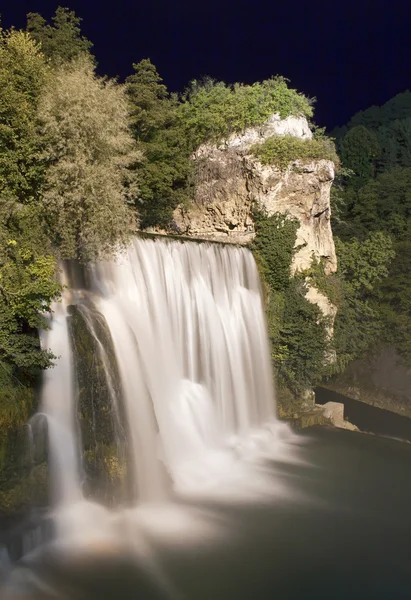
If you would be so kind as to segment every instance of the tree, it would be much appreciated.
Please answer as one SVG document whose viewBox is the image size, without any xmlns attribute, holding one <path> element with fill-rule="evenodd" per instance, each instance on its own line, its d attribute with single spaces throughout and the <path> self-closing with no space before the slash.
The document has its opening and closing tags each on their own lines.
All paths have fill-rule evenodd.
<svg viewBox="0 0 411 600">
<path fill-rule="evenodd" d="M 33 39 L 41 45 L 41 49 L 43 53 L 50 61 L 54 65 L 60 65 L 65 62 L 69 62 L 83 53 L 88 54 L 93 45 L 91 42 L 81 35 L 80 24 L 82 19 L 76 16 L 74 11 L 59 6 L 56 10 L 55 14 L 52 19 L 53 25 L 49 24 L 39 13 L 28 13 L 27 18 L 27 30 Z"/>
<path fill-rule="evenodd" d="M 360 126 L 362 126 L 368 129 L 376 130 L 382 123 L 384 117 L 382 108 L 377 106 L 372 106 L 367 109 L 363 111 L 360 111 L 353 116 L 348 123 L 348 127 L 351 129 Z"/>
<path fill-rule="evenodd" d="M 377 134 L 382 151 L 381 160 L 379 166 L 379 171 L 390 169 L 398 166 L 411 167 L 411 117 L 407 118 L 394 120 L 389 125 L 383 126 L 378 129 Z"/>
<path fill-rule="evenodd" d="M 26 206 L 13 216 L 12 222 L 6 227 L 3 220 L 0 228 L 0 363 L 5 362 L 20 370 L 22 374 L 33 376 L 37 369 L 49 366 L 52 356 L 48 351 L 40 349 L 37 330 L 47 325 L 43 314 L 50 310 L 51 302 L 59 297 L 61 289 L 56 277 L 56 259 L 42 228 L 38 207 Z"/>
<path fill-rule="evenodd" d="M 43 167 L 38 161 L 39 139 L 35 124 L 35 118 L 39 96 L 47 78 L 47 67 L 38 46 L 26 33 L 13 30 L 6 32 L 0 29 L 0 193 L 0 197 L 3 207 L 7 204 L 11 212 L 16 202 L 24 203 L 36 197 L 42 179 Z M 7 219 L 7 214 L 3 212 L 3 217 Z"/>
<path fill-rule="evenodd" d="M 348 185 L 358 189 L 374 177 L 376 169 L 376 162 L 380 156 L 381 151 L 376 134 L 362 125 L 360 125 L 349 130 L 340 143 L 339 147 L 341 160 L 344 167 L 352 170 L 356 175 L 348 180 Z"/>
<path fill-rule="evenodd" d="M 49 82 L 41 99 L 38 113 L 45 142 L 42 158 L 48 166 L 46 172 L 42 199 L 51 238 L 63 257 L 89 260 L 114 250 L 118 244 L 126 241 L 131 226 L 131 215 L 127 203 L 135 192 L 135 181 L 129 167 L 139 158 L 129 131 L 129 112 L 124 88 L 113 81 L 99 78 L 95 73 L 91 59 L 84 55 L 74 61 L 59 68 Z"/>
<path fill-rule="evenodd" d="M 391 237 L 381 232 L 376 232 L 370 234 L 362 243 L 358 240 L 354 239 L 346 243 L 341 242 L 337 237 L 336 242 L 336 247 L 338 252 L 339 262 L 339 270 L 345 281 L 350 284 L 351 288 L 356 294 L 373 290 L 375 285 L 388 275 L 388 268 L 395 254 Z"/>
<path fill-rule="evenodd" d="M 178 120 L 177 99 L 170 96 L 155 67 L 148 58 L 133 66 L 135 73 L 126 79 L 127 93 L 131 107 L 132 131 L 137 144 L 144 157 L 142 161 L 135 166 L 139 181 L 139 192 L 136 202 L 140 216 L 142 227 L 157 225 L 167 228 L 172 218 L 173 209 L 180 203 L 185 203 L 190 195 L 190 183 L 192 168 L 189 148 Z"/>
<path fill-rule="evenodd" d="M 193 150 L 202 143 L 209 141 L 221 141 L 233 132 L 243 131 L 245 128 L 263 124 L 276 112 L 282 119 L 292 115 L 310 118 L 313 114 L 312 101 L 288 86 L 288 81 L 282 77 L 273 77 L 262 82 L 256 82 L 250 86 L 239 83 L 230 86 L 207 77 L 202 81 L 192 81 L 181 98 L 182 102 L 179 107 L 180 118 L 187 138 Z"/>
<path fill-rule="evenodd" d="M 50 354 L 40 348 L 36 330 L 46 324 L 41 312 L 49 310 L 51 302 L 59 296 L 60 288 L 56 279 L 56 260 L 44 231 L 39 197 L 44 175 L 44 165 L 39 161 L 40 139 L 36 126 L 36 113 L 39 99 L 48 75 L 48 70 L 38 46 L 27 33 L 12 30 L 8 32 L 0 31 L 0 367 L 11 373 L 18 369 L 20 374 L 33 375 L 36 369 L 50 365 Z"/>
<path fill-rule="evenodd" d="M 351 217 L 357 225 L 357 229 L 363 236 L 366 231 L 384 231 L 394 235 L 397 241 L 407 239 L 411 232 L 411 168 L 401 168 L 397 167 L 378 176 L 376 180 L 370 182 L 359 190 L 356 202 L 352 209 Z"/>
<path fill-rule="evenodd" d="M 170 101 L 170 98 L 166 87 L 152 62 L 148 59 L 143 59 L 137 64 L 133 64 L 134 74 L 127 77 L 126 81 L 127 87 L 127 93 L 131 103 L 131 127 L 136 140 L 140 141 L 149 142 L 153 140 L 159 129 L 163 129 L 173 122 L 174 115 L 173 112 L 174 103 Z"/>
<path fill-rule="evenodd" d="M 376 288 L 388 275 L 390 266 L 395 256 L 395 252 L 391 237 L 381 232 L 376 232 L 370 234 L 362 243 L 355 238 L 345 243 L 336 237 L 336 248 L 339 264 L 339 270 L 342 286 L 342 300 L 340 304 L 335 323 L 334 336 L 334 343 L 337 354 L 337 362 L 330 370 L 341 371 L 353 360 L 373 350 L 382 339 L 382 333 L 384 325 L 379 306 L 374 301 Z"/>
</svg>

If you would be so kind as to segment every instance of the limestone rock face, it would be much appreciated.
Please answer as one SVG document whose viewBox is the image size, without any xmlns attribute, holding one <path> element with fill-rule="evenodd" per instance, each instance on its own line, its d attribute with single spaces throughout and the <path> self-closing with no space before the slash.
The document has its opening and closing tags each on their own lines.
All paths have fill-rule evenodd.
<svg viewBox="0 0 411 600">
<path fill-rule="evenodd" d="M 193 156 L 196 166 L 197 182 L 194 203 L 190 208 L 178 207 L 174 213 L 174 227 L 180 234 L 201 239 L 240 244 L 248 243 L 254 238 L 253 205 L 258 205 L 269 214 L 282 213 L 298 219 L 300 225 L 297 233 L 296 250 L 291 268 L 291 273 L 309 268 L 313 258 L 322 259 L 327 274 L 337 271 L 337 263 L 330 221 L 330 191 L 334 176 L 334 164 L 328 160 L 303 161 L 298 160 L 290 164 L 285 172 L 273 166 L 262 165 L 250 152 L 252 145 L 261 142 L 274 135 L 291 135 L 301 138 L 311 138 L 312 134 L 305 118 L 289 117 L 283 120 L 274 114 L 263 126 L 249 129 L 240 134 L 234 134 L 221 144 L 203 144 Z M 320 298 L 319 293 L 310 291 L 307 298 L 319 306 L 324 313 L 333 319 L 336 310 L 325 297 Z"/>
<path fill-rule="evenodd" d="M 300 223 L 296 243 L 299 248 L 294 257 L 292 272 L 309 268 L 313 256 L 324 259 L 326 273 L 336 271 L 336 257 L 330 222 L 330 191 L 334 176 L 334 164 L 329 160 L 304 161 L 298 160 L 290 164 L 285 173 L 274 167 L 262 165 L 250 152 L 252 145 L 274 135 L 291 135 L 302 138 L 312 138 L 306 118 L 289 117 L 283 120 L 274 114 L 264 126 L 247 129 L 244 133 L 231 135 L 223 144 L 203 144 L 194 155 L 197 172 L 197 182 L 194 205 L 189 208 L 179 207 L 174 213 L 175 226 L 182 234 L 202 239 L 243 244 L 251 241 L 255 234 L 252 210 L 254 202 L 270 214 L 279 212 L 297 218 Z"/>
</svg>

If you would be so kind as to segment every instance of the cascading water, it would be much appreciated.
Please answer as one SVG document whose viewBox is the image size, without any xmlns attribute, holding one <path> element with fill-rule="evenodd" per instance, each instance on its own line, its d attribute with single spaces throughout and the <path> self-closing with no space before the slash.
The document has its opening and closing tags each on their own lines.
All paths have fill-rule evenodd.
<svg viewBox="0 0 411 600">
<path fill-rule="evenodd" d="M 0 547 L 0 597 L 9 600 L 103 600 L 144 598 L 150 600 L 216 599 L 328 598 L 332 589 L 338 598 L 409 598 L 410 581 L 409 556 L 410 520 L 409 449 L 355 433 L 327 430 L 311 433 L 305 460 L 298 458 L 299 439 L 275 418 L 271 367 L 258 275 L 251 254 L 245 249 L 215 245 L 138 239 L 115 262 L 94 264 L 83 277 L 88 284 L 67 288 L 63 302 L 55 306 L 50 330 L 43 335 L 43 342 L 57 357 L 56 366 L 45 374 L 41 412 L 37 419 L 48 423 L 52 505 L 46 537 L 43 527 L 33 527 L 21 549 L 28 554 L 15 564 Z M 109 467 L 117 465 L 127 481 L 114 498 L 90 482 L 108 458 Z M 33 457 L 36 449 L 36 427 L 33 427 Z M 318 565 L 323 575 L 318 584 Z"/>
<path fill-rule="evenodd" d="M 83 502 L 84 473 L 81 462 L 84 450 L 79 424 L 78 388 L 79 384 L 76 364 L 82 363 L 70 326 L 73 310 L 77 311 L 94 343 L 94 353 L 104 374 L 113 418 L 119 424 L 123 413 L 124 427 L 115 427 L 128 451 L 128 498 L 121 499 L 129 506 L 166 500 L 174 490 L 180 493 L 198 491 L 219 486 L 240 465 L 242 455 L 263 450 L 267 440 L 271 443 L 282 426 L 276 421 L 272 369 L 258 273 L 252 254 L 247 249 L 214 244 L 170 241 L 136 238 L 125 253 L 112 262 L 101 262 L 89 267 L 85 277 L 88 284 L 66 290 L 63 302 L 55 305 L 51 328 L 43 337 L 43 344 L 57 356 L 56 366 L 46 373 L 43 388 L 41 412 L 48 418 L 54 512 L 70 513 L 71 507 Z M 75 517 L 57 520 L 61 536 L 74 529 L 84 533 L 84 521 Z M 93 427 L 104 416 L 92 406 Z"/>
</svg>

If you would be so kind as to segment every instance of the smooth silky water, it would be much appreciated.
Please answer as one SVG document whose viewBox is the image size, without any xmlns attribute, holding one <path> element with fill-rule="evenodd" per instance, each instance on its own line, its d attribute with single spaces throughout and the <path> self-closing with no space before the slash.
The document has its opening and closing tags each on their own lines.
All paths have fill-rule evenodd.
<svg viewBox="0 0 411 600">
<path fill-rule="evenodd" d="M 59 357 L 54 368 L 45 373 L 39 415 L 33 420 L 32 435 L 37 421 L 47 421 L 49 446 L 51 538 L 37 539 L 37 546 L 14 564 L 8 563 L 6 549 L 0 555 L 3 572 L 2 599 L 57 599 L 61 600 L 167 598 L 204 600 L 298 598 L 411 598 L 411 446 L 356 433 L 319 429 L 298 436 L 276 418 L 273 377 L 258 271 L 249 250 L 216 244 L 138 239 L 114 262 L 90 266 L 81 285 L 71 282 L 61 303 L 54 305 L 50 328 L 41 341 Z M 78 358 L 70 325 L 74 304 L 92 341 L 105 385 L 118 455 L 126 464 L 125 484 L 110 500 L 88 490 L 84 454 L 85 442 L 80 428 Z M 96 409 L 92 409 L 93 429 L 104 416 Z"/>
</svg>

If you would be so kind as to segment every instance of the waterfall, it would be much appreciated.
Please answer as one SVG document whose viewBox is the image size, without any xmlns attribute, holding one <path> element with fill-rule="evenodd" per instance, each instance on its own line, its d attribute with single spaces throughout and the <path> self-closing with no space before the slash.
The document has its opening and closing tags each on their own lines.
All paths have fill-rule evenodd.
<svg viewBox="0 0 411 600">
<path fill-rule="evenodd" d="M 55 366 L 46 372 L 43 385 L 41 410 L 48 420 L 53 503 L 56 508 L 70 506 L 83 500 L 85 475 L 82 463 L 86 444 L 99 449 L 105 442 L 94 433 L 89 443 L 81 431 L 84 414 L 79 397 L 89 378 L 94 390 L 92 412 L 93 428 L 102 419 L 115 422 L 112 430 L 128 450 L 122 458 L 127 464 L 129 505 L 165 500 L 175 490 L 200 488 L 213 478 L 224 477 L 245 449 L 260 447 L 276 428 L 275 405 L 271 360 L 258 272 L 252 255 L 247 249 L 216 244 L 136 238 L 126 251 L 110 262 L 100 262 L 88 267 L 84 279 L 87 283 L 66 289 L 63 301 L 54 306 L 49 330 L 43 334 L 42 343 L 57 357 Z M 99 374 L 98 385 L 93 383 L 91 374 L 80 380 L 79 371 L 84 363 L 73 330 L 73 313 L 81 319 L 92 348 L 90 366 Z M 100 403 L 103 388 L 111 408 Z"/>
</svg>

